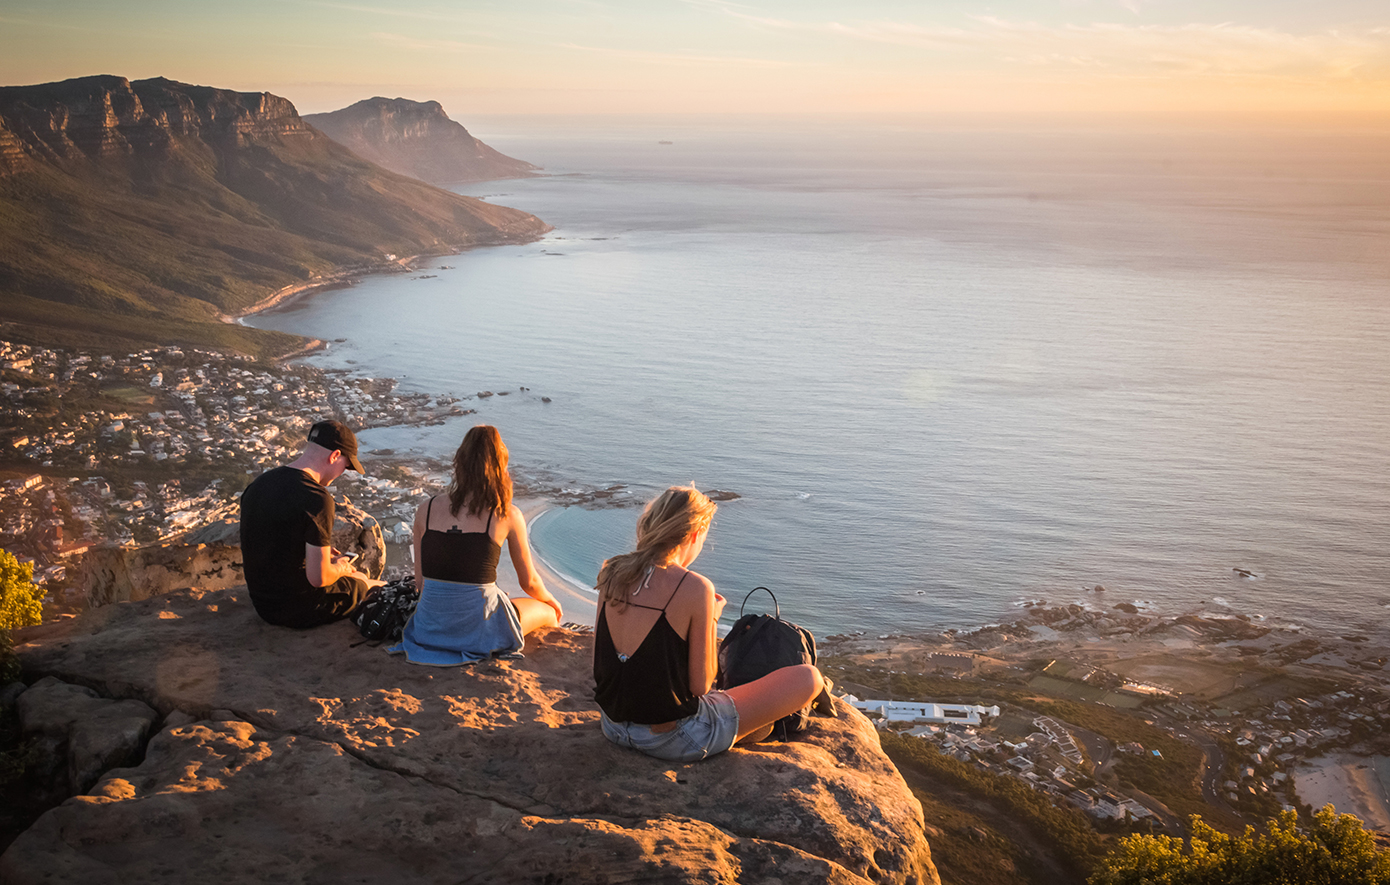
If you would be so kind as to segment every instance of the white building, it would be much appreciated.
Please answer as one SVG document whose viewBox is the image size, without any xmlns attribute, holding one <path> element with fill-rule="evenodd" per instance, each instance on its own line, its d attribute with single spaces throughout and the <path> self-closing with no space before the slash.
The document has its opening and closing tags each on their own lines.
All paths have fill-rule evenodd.
<svg viewBox="0 0 1390 885">
<path fill-rule="evenodd" d="M 887 721 L 898 722 L 913 722 L 977 726 L 981 724 L 985 716 L 996 717 L 1001 714 L 998 706 L 985 707 L 977 705 L 944 704 L 910 701 L 860 700 L 848 694 L 844 699 L 865 713 L 877 713 Z"/>
</svg>

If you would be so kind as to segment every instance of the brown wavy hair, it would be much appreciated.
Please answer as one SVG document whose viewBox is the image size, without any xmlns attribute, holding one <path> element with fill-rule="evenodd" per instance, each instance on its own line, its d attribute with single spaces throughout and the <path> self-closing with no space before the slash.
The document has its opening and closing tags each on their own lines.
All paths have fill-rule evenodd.
<svg viewBox="0 0 1390 885">
<path fill-rule="evenodd" d="M 505 517 L 512 499 L 513 485 L 508 469 L 509 453 L 497 429 L 490 425 L 476 425 L 467 432 L 453 458 L 453 475 L 447 491 L 451 514 L 457 518 L 461 510 L 466 509 L 467 513 L 480 516 L 489 512 L 499 517 Z"/>
<path fill-rule="evenodd" d="M 675 551 L 692 533 L 708 529 L 718 506 L 693 486 L 671 487 L 648 504 L 637 523 L 637 546 L 635 551 L 604 560 L 597 582 L 601 600 L 621 607 L 626 605 L 631 593 L 650 568 L 667 564 Z"/>
</svg>

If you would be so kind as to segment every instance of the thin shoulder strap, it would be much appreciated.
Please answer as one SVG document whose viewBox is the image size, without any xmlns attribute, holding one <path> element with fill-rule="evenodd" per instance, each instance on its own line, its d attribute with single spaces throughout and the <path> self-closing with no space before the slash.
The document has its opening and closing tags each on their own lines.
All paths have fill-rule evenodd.
<svg viewBox="0 0 1390 885">
<path fill-rule="evenodd" d="M 434 496 L 431 496 L 427 503 L 427 523 L 426 528 L 428 529 L 431 516 L 432 506 Z"/>
<path fill-rule="evenodd" d="M 488 518 L 487 523 L 485 529 L 485 533 L 490 533 L 491 524 L 494 514 L 493 510 L 489 510 Z"/>
<path fill-rule="evenodd" d="M 660 610 L 664 613 L 672 600 L 673 601 L 675 596 L 678 592 L 681 585 L 685 579 L 691 573 L 687 569 L 678 582 L 667 602 Z"/>
</svg>

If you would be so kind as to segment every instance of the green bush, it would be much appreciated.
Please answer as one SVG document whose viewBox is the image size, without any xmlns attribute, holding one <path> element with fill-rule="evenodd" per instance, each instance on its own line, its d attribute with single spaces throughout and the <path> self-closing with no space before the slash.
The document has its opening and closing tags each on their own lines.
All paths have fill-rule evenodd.
<svg viewBox="0 0 1390 885">
<path fill-rule="evenodd" d="M 1187 845 L 1180 839 L 1164 836 L 1131 836 L 1122 840 L 1116 850 L 1102 860 L 1099 870 L 1089 880 L 1092 885 L 1229 885 L 1235 883 L 1271 885 L 1390 885 L 1390 851 L 1379 849 L 1358 818 L 1347 814 L 1337 815 L 1330 804 L 1314 814 L 1306 827 L 1299 828 L 1296 812 L 1286 811 L 1268 822 L 1266 834 L 1257 834 L 1251 827 L 1238 837 L 1219 833 L 1195 815 L 1191 818 L 1192 835 Z"/>
<path fill-rule="evenodd" d="M 42 616 L 42 592 L 33 582 L 33 564 L 21 564 L 14 555 L 4 550 L 0 550 L 0 632 L 40 623 Z"/>
</svg>

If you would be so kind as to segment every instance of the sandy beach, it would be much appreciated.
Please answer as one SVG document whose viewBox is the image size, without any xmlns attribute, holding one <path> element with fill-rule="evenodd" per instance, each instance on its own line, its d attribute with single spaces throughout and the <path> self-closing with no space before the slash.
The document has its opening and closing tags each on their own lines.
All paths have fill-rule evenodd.
<svg viewBox="0 0 1390 885">
<path fill-rule="evenodd" d="M 1316 809 L 1331 803 L 1339 813 L 1350 813 L 1362 819 L 1368 828 L 1390 835 L 1390 794 L 1386 788 L 1386 780 L 1390 775 L 1390 757 L 1335 754 L 1309 760 L 1293 772 L 1295 789 L 1300 799 Z"/>
<path fill-rule="evenodd" d="M 596 615 L 596 597 L 557 574 L 544 560 L 532 543 L 533 562 L 546 586 L 559 600 L 564 611 L 564 622 L 593 626 Z M 543 497 L 515 498 L 516 504 L 525 517 L 529 526 L 540 515 L 553 507 L 553 503 Z M 506 556 L 498 572 L 498 585 L 510 596 L 521 595 L 522 591 Z"/>
</svg>

